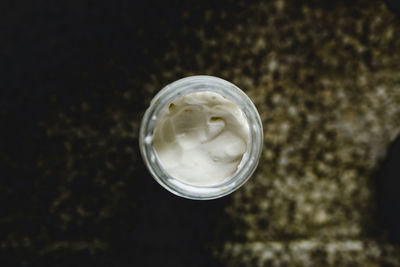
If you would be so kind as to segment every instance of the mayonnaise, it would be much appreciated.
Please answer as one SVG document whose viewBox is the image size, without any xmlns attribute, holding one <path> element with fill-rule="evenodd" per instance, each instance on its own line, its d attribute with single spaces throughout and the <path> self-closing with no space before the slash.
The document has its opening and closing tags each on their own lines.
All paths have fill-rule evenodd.
<svg viewBox="0 0 400 267">
<path fill-rule="evenodd" d="M 244 114 L 238 105 L 218 93 L 206 91 L 187 94 L 169 104 L 161 114 L 156 123 L 154 139 L 154 148 L 163 168 L 169 175 L 182 182 L 193 185 L 207 186 L 219 183 L 232 176 L 239 169 L 243 157 L 246 152 L 249 141 L 249 124 Z"/>
</svg>

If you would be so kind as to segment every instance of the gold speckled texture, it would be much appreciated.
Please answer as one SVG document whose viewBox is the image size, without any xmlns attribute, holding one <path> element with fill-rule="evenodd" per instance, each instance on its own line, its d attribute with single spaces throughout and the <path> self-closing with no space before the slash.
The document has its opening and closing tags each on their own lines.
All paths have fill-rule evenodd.
<svg viewBox="0 0 400 267">
<path fill-rule="evenodd" d="M 233 82 L 245 91 L 258 107 L 264 127 L 264 151 L 257 171 L 252 179 L 240 190 L 231 196 L 231 201 L 225 210 L 234 228 L 233 238 L 223 242 L 222 249 L 215 251 L 215 255 L 231 266 L 273 266 L 292 265 L 317 266 L 321 265 L 338 266 L 379 266 L 384 263 L 400 266 L 400 249 L 388 243 L 378 235 L 369 234 L 376 227 L 375 216 L 374 174 L 389 144 L 400 131 L 400 32 L 399 19 L 382 2 L 366 1 L 347 3 L 342 1 L 325 5 L 315 2 L 302 4 L 295 1 L 278 0 L 259 3 L 243 7 L 240 23 L 232 23 L 228 29 L 216 25 L 214 34 L 210 36 L 201 28 L 193 32 L 199 43 L 199 49 L 193 50 L 180 43 L 174 44 L 158 64 L 171 61 L 179 71 L 166 72 L 163 77 L 171 80 L 180 75 L 203 73 L 219 76 Z M 224 17 L 224 13 L 216 14 L 210 10 L 205 12 L 205 19 L 214 16 Z"/>
</svg>

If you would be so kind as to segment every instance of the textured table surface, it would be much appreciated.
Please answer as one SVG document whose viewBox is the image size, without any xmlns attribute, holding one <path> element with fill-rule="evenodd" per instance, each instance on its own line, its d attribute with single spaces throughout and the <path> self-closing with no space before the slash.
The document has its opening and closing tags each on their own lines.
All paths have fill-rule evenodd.
<svg viewBox="0 0 400 267">
<path fill-rule="evenodd" d="M 377 224 L 376 191 L 377 172 L 389 145 L 400 132 L 400 19 L 381 1 L 338 1 L 332 2 L 275 0 L 271 1 L 237 1 L 218 3 L 207 1 L 200 3 L 178 2 L 136 5 L 127 1 L 105 5 L 74 1 L 68 3 L 32 6 L 9 6 L 3 18 L 6 26 L 1 46 L 5 80 L 0 102 L 0 116 L 3 127 L 0 154 L 1 179 L 0 186 L 0 259 L 2 266 L 70 265 L 125 266 L 140 262 L 141 266 L 318 266 L 400 266 L 400 247 L 389 242 L 386 231 Z M 247 93 L 257 106 L 264 125 L 264 149 L 257 172 L 240 190 L 221 200 L 199 202 L 180 199 L 163 190 L 146 171 L 138 150 L 138 129 L 141 117 L 152 96 L 166 84 L 182 77 L 196 74 L 214 75 L 233 82 Z"/>
</svg>

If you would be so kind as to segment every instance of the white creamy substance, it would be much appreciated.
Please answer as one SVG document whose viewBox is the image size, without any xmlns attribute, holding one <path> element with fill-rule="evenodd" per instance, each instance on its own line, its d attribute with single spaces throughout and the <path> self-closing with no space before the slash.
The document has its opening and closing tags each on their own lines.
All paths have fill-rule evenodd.
<svg viewBox="0 0 400 267">
<path fill-rule="evenodd" d="M 185 183 L 193 185 L 209 185 L 216 184 L 232 176 L 240 167 L 241 160 L 246 152 L 249 141 L 249 126 L 246 118 L 239 106 L 217 93 L 207 91 L 203 92 L 190 93 L 174 101 L 162 113 L 156 124 L 154 140 L 153 144 L 163 168 L 173 177 Z"/>
</svg>

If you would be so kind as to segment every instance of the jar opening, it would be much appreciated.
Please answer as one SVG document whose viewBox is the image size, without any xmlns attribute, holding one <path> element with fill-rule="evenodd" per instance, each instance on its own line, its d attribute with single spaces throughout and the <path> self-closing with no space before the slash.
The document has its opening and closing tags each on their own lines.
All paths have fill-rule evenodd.
<svg viewBox="0 0 400 267">
<path fill-rule="evenodd" d="M 153 99 L 143 118 L 140 131 L 140 149 L 146 165 L 155 180 L 172 193 L 182 197 L 193 199 L 212 199 L 221 197 L 235 191 L 248 180 L 255 170 L 262 150 L 263 133 L 260 117 L 254 105 L 244 92 L 231 83 L 216 77 L 208 76 L 192 76 L 177 81 L 164 87 Z M 215 183 L 192 183 L 187 180 L 204 177 L 207 173 L 215 173 L 227 171 L 219 165 L 208 161 L 212 159 L 216 160 L 233 159 L 238 163 L 234 172 Z M 222 101 L 221 110 L 226 110 L 237 105 L 239 111 L 232 109 L 232 114 L 216 110 L 208 114 L 202 113 L 200 109 L 216 108 L 212 105 L 196 106 L 197 102 L 201 104 L 208 102 L 218 104 L 217 100 Z M 241 112 L 248 128 L 248 138 L 245 148 L 241 147 L 240 133 L 244 125 L 238 123 Z M 221 114 L 226 116 L 231 128 L 220 139 L 213 143 L 213 134 L 217 133 L 226 126 Z M 185 147 L 186 158 L 181 158 L 182 165 L 176 164 L 176 157 L 181 155 L 180 147 Z M 197 98 L 189 97 L 183 102 L 178 101 L 193 93 L 199 93 Z M 193 144 L 202 148 L 195 153 L 190 149 Z M 172 128 L 170 122 L 159 125 L 162 120 L 166 121 L 176 119 Z M 169 148 L 165 154 L 160 156 L 160 147 Z M 204 157 L 203 149 L 209 150 L 211 157 Z M 186 174 L 187 179 L 178 179 L 177 174 Z M 209 138 L 210 144 L 201 143 L 203 138 Z M 205 125 L 205 129 L 190 129 L 200 125 Z M 179 146 L 170 145 L 179 138 Z M 166 118 L 166 114 L 172 114 L 179 117 Z M 183 169 L 191 163 L 194 168 Z M 236 126 L 237 133 L 231 133 Z M 184 128 L 184 135 L 179 135 Z M 199 164 L 204 169 L 196 168 Z M 236 159 L 242 153 L 239 161 Z M 232 166 L 227 162 L 225 166 Z M 223 100 L 218 97 L 223 96 Z"/>
</svg>

